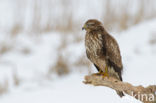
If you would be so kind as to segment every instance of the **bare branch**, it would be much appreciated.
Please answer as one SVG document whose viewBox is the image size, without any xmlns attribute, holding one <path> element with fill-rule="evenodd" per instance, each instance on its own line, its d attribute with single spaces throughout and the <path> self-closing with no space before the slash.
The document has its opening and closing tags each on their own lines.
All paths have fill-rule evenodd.
<svg viewBox="0 0 156 103">
<path fill-rule="evenodd" d="M 147 87 L 139 86 L 133 86 L 132 84 L 120 81 L 112 77 L 106 78 L 108 77 L 104 78 L 102 76 L 94 75 L 87 75 L 89 76 L 85 76 L 85 80 L 84 83 L 87 84 L 91 84 L 95 86 L 105 86 L 113 89 L 118 91 L 122 91 L 127 94 L 134 97 L 135 98 L 143 102 L 144 103 L 156 103 L 156 85 L 151 85 Z"/>
</svg>

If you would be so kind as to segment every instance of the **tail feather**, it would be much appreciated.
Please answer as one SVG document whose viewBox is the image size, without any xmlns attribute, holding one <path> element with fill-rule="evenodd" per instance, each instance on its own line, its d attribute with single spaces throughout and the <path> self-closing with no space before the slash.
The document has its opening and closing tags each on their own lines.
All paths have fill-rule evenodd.
<svg viewBox="0 0 156 103">
<path fill-rule="evenodd" d="M 122 81 L 122 68 L 120 68 L 113 63 L 111 62 L 109 62 L 110 64 L 109 74 L 121 81 Z M 123 91 L 116 91 L 119 96 L 121 97 L 125 96 L 124 95 Z"/>
<path fill-rule="evenodd" d="M 116 91 L 119 96 L 122 97 L 124 96 L 124 93 L 121 91 Z"/>
<path fill-rule="evenodd" d="M 116 91 L 119 96 L 121 97 L 125 96 L 123 92 L 121 91 Z M 122 82 L 122 78 L 120 74 L 119 77 Z"/>
<path fill-rule="evenodd" d="M 121 73 L 122 71 L 121 71 L 122 69 L 121 68 L 115 68 L 118 72 L 117 71 L 120 81 L 122 81 L 122 76 L 121 76 Z M 124 96 L 124 93 L 122 91 L 116 91 L 119 96 L 122 97 Z M 118 69 L 118 70 L 117 69 Z M 120 70 L 120 71 L 119 71 Z"/>
</svg>

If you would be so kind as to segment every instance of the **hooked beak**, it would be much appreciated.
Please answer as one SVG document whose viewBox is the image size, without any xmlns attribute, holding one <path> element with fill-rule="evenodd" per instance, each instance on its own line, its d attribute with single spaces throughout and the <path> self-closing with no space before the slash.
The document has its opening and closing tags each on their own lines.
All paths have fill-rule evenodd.
<svg viewBox="0 0 156 103">
<path fill-rule="evenodd" d="M 82 30 L 86 30 L 87 27 L 86 24 L 82 27 Z"/>
</svg>

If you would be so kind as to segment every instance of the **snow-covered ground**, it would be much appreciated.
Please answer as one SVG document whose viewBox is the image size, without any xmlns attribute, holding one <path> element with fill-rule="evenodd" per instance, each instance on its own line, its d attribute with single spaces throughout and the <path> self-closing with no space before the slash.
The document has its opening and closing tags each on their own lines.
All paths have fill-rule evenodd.
<svg viewBox="0 0 156 103">
<path fill-rule="evenodd" d="M 75 68 L 77 67 L 71 66 L 72 72 L 69 76 L 65 76 L 58 78 L 52 74 L 48 75 L 48 71 L 51 65 L 55 64 L 59 52 L 58 49 L 61 44 L 61 34 L 57 32 L 53 32 L 38 36 L 23 34 L 18 35 L 16 38 L 13 38 L 8 35 L 0 35 L 0 43 L 7 46 L 11 48 L 0 57 L 0 85 L 5 83 L 7 80 L 8 92 L 0 96 L 0 103 L 89 103 L 101 103 L 107 102 L 110 103 L 140 103 L 140 102 L 126 95 L 122 99 L 117 96 L 115 91 L 109 88 L 105 87 L 96 87 L 89 85 L 84 85 L 82 82 L 84 76 L 88 73 L 84 72 L 78 72 Z M 141 23 L 141 24 L 132 27 L 127 30 L 120 33 L 121 34 L 111 33 L 116 38 L 118 42 L 120 47 L 123 60 L 124 69 L 123 74 L 123 80 L 131 83 L 134 85 L 141 85 L 145 86 L 153 84 L 156 84 L 155 76 L 156 70 L 156 28 L 156 19 L 150 21 Z M 75 36 L 73 35 L 69 35 L 65 38 L 69 41 L 65 50 L 61 51 L 62 55 L 69 59 L 65 60 L 72 65 L 77 59 L 85 54 L 84 42 L 77 42 L 73 43 Z M 19 80 L 19 84 L 16 87 L 15 82 Z M 79 67 L 85 70 L 88 70 L 88 68 L 84 67 Z M 85 32 L 79 32 L 84 36 Z M 95 69 L 92 65 L 93 71 Z"/>
<path fill-rule="evenodd" d="M 54 81 L 50 84 L 45 83 L 37 85 L 23 85 L 16 89 L 12 91 L 8 94 L 2 96 L 0 100 L 1 103 L 43 103 L 81 103 L 93 103 L 100 102 L 119 103 L 131 103 L 127 101 L 130 98 L 125 97 L 122 99 L 119 98 L 115 91 L 105 87 L 97 87 L 86 85 L 85 85 L 82 83 L 83 77 L 85 75 L 73 74 L 60 80 L 56 80 Z M 133 100 L 134 102 L 132 103 L 141 103 L 134 100 Z"/>
</svg>

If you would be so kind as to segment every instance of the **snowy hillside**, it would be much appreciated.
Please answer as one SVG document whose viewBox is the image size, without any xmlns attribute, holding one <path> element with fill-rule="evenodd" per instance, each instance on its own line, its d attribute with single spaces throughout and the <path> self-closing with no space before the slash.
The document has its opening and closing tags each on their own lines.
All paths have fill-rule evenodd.
<svg viewBox="0 0 156 103">
<path fill-rule="evenodd" d="M 0 56 L 0 86 L 8 87 L 5 94 L 0 96 L 0 103 L 64 103 L 98 103 L 102 103 L 106 102 L 111 103 L 141 103 L 128 96 L 123 97 L 122 99 L 117 96 L 115 91 L 106 87 L 96 87 L 88 85 L 84 85 L 82 82 L 85 75 L 88 74 L 88 66 L 80 66 L 81 70 L 76 69 L 79 68 L 74 65 L 79 58 L 82 57 L 87 61 L 85 54 L 84 44 L 83 40 L 79 42 L 69 43 L 71 41 L 75 41 L 75 35 L 69 35 L 65 38 L 69 40 L 67 43 L 65 50 L 59 52 L 60 43 L 62 39 L 61 34 L 57 32 L 52 32 L 39 36 L 31 36 L 24 33 L 19 35 L 15 38 L 11 39 L 10 35 L 0 35 L 0 43 L 8 46 L 10 48 L 4 49 L 9 50 L 5 54 Z M 123 80 L 131 83 L 135 85 L 141 85 L 146 86 L 152 84 L 156 84 L 155 76 L 156 70 L 156 63 L 155 65 L 156 57 L 156 20 L 150 20 L 152 21 L 144 22 L 132 27 L 127 30 L 122 32 L 118 35 L 111 33 L 116 38 L 118 42 L 120 47 L 123 60 L 124 69 L 123 76 Z M 57 57 L 58 53 L 60 53 L 69 65 L 72 73 L 68 76 L 63 76 L 59 78 L 54 74 L 49 72 L 50 68 L 53 67 L 56 62 Z M 84 37 L 85 32 L 80 32 L 80 34 Z M 91 66 L 92 71 L 96 72 L 94 67 Z M 6 42 L 6 36 L 8 39 Z"/>
</svg>

